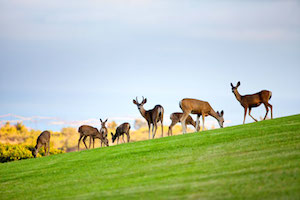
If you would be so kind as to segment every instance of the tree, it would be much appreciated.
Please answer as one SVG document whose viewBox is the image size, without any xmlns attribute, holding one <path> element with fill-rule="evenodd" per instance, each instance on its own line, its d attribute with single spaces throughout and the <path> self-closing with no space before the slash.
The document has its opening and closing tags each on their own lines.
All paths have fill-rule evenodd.
<svg viewBox="0 0 300 200">
<path fill-rule="evenodd" d="M 134 128 L 137 130 L 144 127 L 147 127 L 147 124 L 145 120 L 137 119 L 135 119 L 134 124 Z"/>
<path fill-rule="evenodd" d="M 107 124 L 109 125 L 107 127 L 110 129 L 115 129 L 117 127 L 117 123 L 114 121 L 111 122 Z"/>
</svg>

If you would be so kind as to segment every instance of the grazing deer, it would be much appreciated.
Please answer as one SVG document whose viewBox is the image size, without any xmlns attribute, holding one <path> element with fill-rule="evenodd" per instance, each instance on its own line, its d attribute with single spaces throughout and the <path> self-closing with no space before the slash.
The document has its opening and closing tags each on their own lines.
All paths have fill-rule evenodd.
<svg viewBox="0 0 300 200">
<path fill-rule="evenodd" d="M 88 148 L 85 142 L 85 141 L 87 137 L 90 137 L 89 149 L 91 146 L 91 140 L 93 140 L 93 147 L 94 149 L 94 144 L 95 138 L 99 138 L 101 141 L 101 146 L 102 148 L 102 143 L 105 143 L 107 147 L 108 145 L 108 140 L 106 143 L 105 137 L 104 139 L 98 130 L 98 129 L 88 125 L 83 125 L 79 127 L 78 132 L 80 133 L 80 137 L 78 141 L 78 152 L 79 150 L 80 142 L 83 137 L 83 140 L 82 140 L 87 150 Z"/>
<path fill-rule="evenodd" d="M 38 136 L 37 141 L 37 143 L 35 147 L 32 152 L 32 155 L 36 158 L 37 155 L 40 148 L 43 146 L 45 151 L 45 155 L 49 155 L 50 145 L 50 132 L 48 131 L 44 131 Z"/>
<path fill-rule="evenodd" d="M 112 143 L 114 143 L 114 142 L 117 138 L 117 145 L 119 142 L 119 138 L 122 134 L 122 136 L 123 143 L 125 143 L 124 136 L 125 133 L 127 136 L 127 141 L 129 144 L 130 138 L 130 133 L 129 135 L 130 128 L 131 128 L 129 123 L 125 123 L 121 124 L 121 125 L 117 127 L 116 132 L 113 136 L 113 133 L 111 132 L 112 139 Z"/>
<path fill-rule="evenodd" d="M 267 90 L 263 90 L 257 93 L 248 95 L 243 95 L 245 96 L 240 95 L 237 89 L 240 85 L 240 80 L 235 87 L 231 82 L 232 91 L 234 94 L 236 98 L 241 104 L 244 108 L 244 118 L 243 125 L 245 122 L 247 111 L 248 107 L 249 109 L 249 115 L 253 120 L 257 122 L 257 121 L 251 114 L 251 110 L 253 107 L 257 107 L 261 105 L 262 102 L 264 104 L 266 109 L 266 113 L 264 119 L 265 120 L 269 111 L 269 107 L 268 109 L 269 106 L 271 110 L 271 119 L 273 119 L 273 116 L 272 105 L 268 103 L 272 96 L 272 92 Z"/>
<path fill-rule="evenodd" d="M 221 113 L 217 112 L 214 111 L 208 102 L 203 101 L 195 99 L 185 98 L 186 99 L 182 99 L 179 104 L 180 108 L 183 110 L 183 114 L 180 120 L 182 124 L 183 133 L 186 133 L 186 120 L 189 114 L 197 114 L 197 121 L 196 119 L 197 124 L 196 127 L 198 127 L 199 119 L 199 118 L 202 114 L 203 126 L 203 131 L 204 129 L 204 125 L 205 117 L 209 115 L 215 118 L 218 122 L 221 128 L 223 128 L 224 118 L 223 119 L 224 112 L 222 109 Z"/>
<path fill-rule="evenodd" d="M 160 122 L 161 122 L 162 136 L 160 137 L 163 137 L 163 118 L 164 110 L 162 106 L 160 105 L 156 105 L 153 109 L 149 110 L 145 110 L 143 106 L 147 101 L 147 97 L 145 100 L 143 96 L 143 99 L 141 103 L 138 102 L 137 96 L 135 101 L 134 99 L 132 103 L 136 104 L 141 114 L 146 120 L 148 124 L 149 134 L 149 140 L 150 138 L 150 132 L 151 124 L 153 125 L 152 128 L 152 139 L 154 138 L 156 133 L 157 127 L 157 123 Z"/>
<path fill-rule="evenodd" d="M 173 135 L 172 130 L 173 126 L 178 123 L 181 122 L 180 120 L 183 114 L 184 113 L 176 112 L 174 114 L 173 112 L 170 116 L 171 122 L 172 120 L 170 127 L 169 125 L 168 136 L 170 135 Z M 200 126 L 197 127 L 198 123 L 197 125 L 196 123 L 190 115 L 189 114 L 185 121 L 187 125 L 193 125 L 195 127 L 196 131 L 199 131 L 200 130 Z"/>
</svg>

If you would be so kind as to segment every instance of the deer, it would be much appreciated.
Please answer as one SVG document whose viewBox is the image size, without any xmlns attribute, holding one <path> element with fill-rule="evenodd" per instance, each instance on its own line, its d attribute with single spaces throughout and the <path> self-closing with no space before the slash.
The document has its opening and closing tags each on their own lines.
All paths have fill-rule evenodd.
<svg viewBox="0 0 300 200">
<path fill-rule="evenodd" d="M 104 144 L 107 146 L 108 146 L 108 138 L 107 140 L 108 131 L 106 126 L 106 122 L 109 120 L 107 119 L 104 121 L 103 122 L 101 118 L 100 117 L 101 127 L 100 132 L 100 136 L 104 139 L 102 140 L 101 141 L 101 148 L 103 143 Z"/>
<path fill-rule="evenodd" d="M 79 150 L 79 149 L 81 138 L 87 150 L 91 147 L 91 140 L 93 140 L 93 147 L 94 149 L 94 144 L 95 138 L 99 138 L 101 141 L 101 148 L 103 143 L 107 146 L 108 146 L 108 142 L 107 138 L 104 138 L 98 130 L 98 129 L 88 125 L 83 125 L 79 127 L 78 132 L 80 133 L 80 137 L 78 141 L 78 152 Z M 89 148 L 87 146 L 85 142 L 85 141 L 87 137 L 91 137 L 90 138 Z"/>
<path fill-rule="evenodd" d="M 172 120 L 170 127 L 169 125 L 168 136 L 171 135 L 173 135 L 172 130 L 173 126 L 178 123 L 181 122 L 180 120 L 183 114 L 184 113 L 179 112 L 175 112 L 170 115 L 171 122 Z M 187 125 L 191 125 L 195 127 L 196 131 L 199 131 L 200 129 L 200 125 L 199 127 L 190 115 L 188 115 L 186 119 L 186 123 Z"/>
<path fill-rule="evenodd" d="M 50 132 L 48 131 L 44 131 L 38 136 L 36 145 L 32 152 L 32 156 L 33 155 L 35 159 L 37 155 L 40 148 L 43 147 L 44 147 L 46 157 L 48 154 L 49 156 L 50 146 Z"/>
<path fill-rule="evenodd" d="M 231 82 L 232 91 L 234 94 L 236 98 L 240 103 L 244 109 L 244 119 L 243 124 L 245 124 L 245 121 L 248 108 L 249 108 L 249 115 L 256 123 L 257 121 L 251 114 L 251 110 L 252 108 L 260 106 L 263 103 L 266 109 L 266 113 L 264 119 L 262 120 L 265 120 L 269 111 L 269 107 L 271 110 L 271 119 L 273 119 L 273 114 L 272 105 L 268 102 L 271 98 L 272 96 L 272 92 L 267 90 L 263 90 L 259 92 L 254 94 L 244 95 L 240 95 L 237 89 L 240 85 L 240 81 L 239 80 L 236 86 L 234 86 Z"/>
<path fill-rule="evenodd" d="M 189 114 L 197 114 L 196 127 L 198 127 L 199 121 L 200 116 L 202 115 L 203 125 L 203 130 L 205 129 L 204 125 L 206 115 L 207 116 L 211 116 L 215 118 L 218 122 L 221 128 L 223 128 L 224 119 L 223 117 L 224 113 L 223 109 L 219 114 L 218 110 L 216 113 L 213 109 L 208 102 L 196 99 L 188 98 L 183 98 L 179 103 L 179 105 L 183 112 L 183 114 L 180 120 L 182 125 L 183 134 L 186 133 L 186 120 Z"/>
<path fill-rule="evenodd" d="M 127 136 L 127 141 L 129 144 L 130 138 L 130 133 L 129 135 L 130 129 L 131 128 L 129 123 L 126 122 L 117 127 L 116 132 L 114 135 L 111 131 L 112 141 L 113 144 L 116 139 L 117 139 L 117 145 L 119 142 L 119 138 L 122 134 L 122 138 L 124 144 L 125 143 L 124 136 L 125 133 Z"/>
<path fill-rule="evenodd" d="M 149 133 L 149 140 L 150 138 L 150 133 L 151 123 L 152 125 L 152 139 L 154 139 L 156 133 L 157 127 L 157 123 L 161 121 L 161 125 L 162 133 L 161 137 L 163 137 L 163 122 L 164 108 L 160 105 L 156 105 L 153 109 L 149 110 L 145 110 L 143 106 L 147 102 L 147 98 L 144 99 L 144 96 L 141 103 L 139 103 L 137 98 L 136 96 L 136 100 L 133 100 L 133 102 L 136 106 L 137 104 L 138 109 L 143 117 L 146 119 L 148 125 Z"/>
</svg>

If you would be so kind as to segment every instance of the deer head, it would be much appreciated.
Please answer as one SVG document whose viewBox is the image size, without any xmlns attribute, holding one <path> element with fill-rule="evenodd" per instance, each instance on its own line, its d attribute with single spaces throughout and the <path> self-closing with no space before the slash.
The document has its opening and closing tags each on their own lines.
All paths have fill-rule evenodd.
<svg viewBox="0 0 300 200">
<path fill-rule="evenodd" d="M 117 134 L 113 135 L 112 131 L 111 133 L 112 138 L 112 142 L 113 144 L 116 139 L 117 137 Z"/>
<path fill-rule="evenodd" d="M 222 110 L 219 114 L 219 111 L 217 111 L 218 118 L 218 122 L 221 128 L 223 128 L 224 121 L 223 114 L 224 116 L 224 111 Z"/>
<path fill-rule="evenodd" d="M 140 104 L 138 101 L 137 96 L 135 101 L 134 99 L 133 102 L 136 106 L 137 104 L 138 109 L 140 110 L 147 101 L 147 97 L 145 100 L 144 98 L 144 96 L 142 101 Z"/>
<path fill-rule="evenodd" d="M 35 159 L 38 153 L 38 149 L 36 148 L 35 147 L 32 151 L 32 155 L 33 155 Z"/>
<path fill-rule="evenodd" d="M 231 84 L 233 94 L 234 93 L 240 85 L 240 81 L 239 81 L 236 86 L 233 86 L 232 82 Z"/>
<path fill-rule="evenodd" d="M 104 121 L 103 122 L 101 118 L 100 118 L 101 126 L 104 127 L 105 127 L 105 123 L 109 120 L 107 119 Z"/>
<path fill-rule="evenodd" d="M 104 142 L 107 147 L 109 146 L 109 142 L 107 138 L 106 139 L 105 137 Z"/>
</svg>

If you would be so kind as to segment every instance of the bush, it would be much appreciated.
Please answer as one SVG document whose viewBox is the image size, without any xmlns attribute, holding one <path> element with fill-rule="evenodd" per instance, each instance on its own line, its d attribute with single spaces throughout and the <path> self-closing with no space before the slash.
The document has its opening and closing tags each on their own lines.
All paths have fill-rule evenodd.
<svg viewBox="0 0 300 200">
<path fill-rule="evenodd" d="M 0 161 L 1 163 L 6 162 L 24 159 L 33 158 L 32 153 L 33 148 L 34 150 L 34 146 L 28 145 L 20 145 L 2 144 L 0 142 Z M 55 154 L 63 153 L 63 151 L 61 150 L 50 148 L 50 155 Z M 41 157 L 41 156 L 45 155 L 44 149 L 42 148 L 41 148 L 37 157 Z"/>
</svg>

